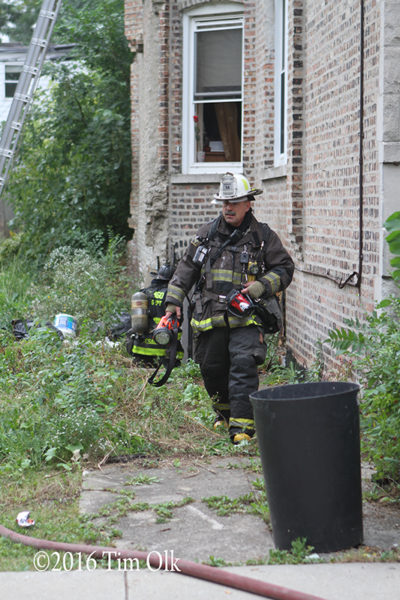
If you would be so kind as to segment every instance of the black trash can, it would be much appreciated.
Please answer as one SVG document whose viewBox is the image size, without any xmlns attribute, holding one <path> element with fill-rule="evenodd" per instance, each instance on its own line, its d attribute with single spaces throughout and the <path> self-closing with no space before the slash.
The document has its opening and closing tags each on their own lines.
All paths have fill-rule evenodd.
<svg viewBox="0 0 400 600">
<path fill-rule="evenodd" d="M 318 552 L 331 552 L 359 545 L 363 539 L 360 456 L 359 419 L 357 396 L 360 387 L 356 384 L 344 382 L 315 382 L 309 383 L 277 386 L 257 391 L 250 396 L 253 409 L 270 513 L 274 544 L 280 549 L 291 549 L 292 540 L 303 537 Z"/>
</svg>

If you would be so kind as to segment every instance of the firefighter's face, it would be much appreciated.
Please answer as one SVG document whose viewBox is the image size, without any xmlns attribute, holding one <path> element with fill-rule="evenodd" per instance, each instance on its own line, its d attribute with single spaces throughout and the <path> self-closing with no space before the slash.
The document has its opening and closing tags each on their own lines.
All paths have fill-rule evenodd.
<svg viewBox="0 0 400 600">
<path fill-rule="evenodd" d="M 234 227 L 238 227 L 242 222 L 251 205 L 250 201 L 246 199 L 246 200 L 239 202 L 231 203 L 227 200 L 223 201 L 222 213 L 225 221 Z"/>
</svg>

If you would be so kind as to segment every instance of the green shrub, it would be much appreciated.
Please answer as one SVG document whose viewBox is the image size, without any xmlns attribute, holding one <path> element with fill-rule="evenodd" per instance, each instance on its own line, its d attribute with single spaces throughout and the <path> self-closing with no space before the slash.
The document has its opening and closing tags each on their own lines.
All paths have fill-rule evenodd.
<svg viewBox="0 0 400 600">
<path fill-rule="evenodd" d="M 5 238 L 0 241 L 0 265 L 6 265 L 16 257 L 20 251 L 22 238 L 21 234 L 17 234 L 11 231 L 9 237 Z"/>
<path fill-rule="evenodd" d="M 53 251 L 45 264 L 39 282 L 33 285 L 30 291 L 35 298 L 31 306 L 31 314 L 38 318 L 52 320 L 57 313 L 67 313 L 73 315 L 81 326 L 86 322 L 101 321 L 105 327 L 110 324 L 118 313 L 127 309 L 129 305 L 127 298 L 127 289 L 128 281 L 122 277 L 124 269 L 119 262 L 118 245 L 121 241 L 117 238 L 109 244 L 109 249 L 105 254 L 97 252 L 91 254 L 88 250 L 71 248 L 67 246 L 58 248 Z"/>
<path fill-rule="evenodd" d="M 120 308 L 127 305 L 126 290 L 127 282 L 121 260 L 121 240 L 117 238 L 110 243 L 106 252 L 60 248 L 51 254 L 43 271 L 38 271 L 20 257 L 12 259 L 0 272 L 0 389 L 0 463 L 4 469 L 8 464 L 21 469 L 47 462 L 68 463 L 76 449 L 81 455 L 100 456 L 106 454 L 110 444 L 137 448 L 137 441 L 130 442 L 126 424 L 115 425 L 107 421 L 117 404 L 112 388 L 123 378 L 125 369 L 113 364 L 113 355 L 108 356 L 104 348 L 96 340 L 105 334 L 99 330 L 97 338 L 91 333 L 89 325 L 94 319 L 102 319 L 105 325 Z M 51 321 L 56 313 L 67 309 L 81 319 L 82 329 L 76 340 L 63 342 L 55 329 L 46 325 L 46 321 Z M 17 341 L 12 332 L 12 319 L 25 319 L 35 317 L 25 339 Z"/>
</svg>

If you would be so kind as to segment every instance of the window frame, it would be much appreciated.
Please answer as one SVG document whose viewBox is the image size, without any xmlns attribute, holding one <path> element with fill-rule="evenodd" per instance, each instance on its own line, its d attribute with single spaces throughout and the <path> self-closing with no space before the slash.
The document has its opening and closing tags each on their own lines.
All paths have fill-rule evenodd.
<svg viewBox="0 0 400 600">
<path fill-rule="evenodd" d="M 229 3 L 219 5 L 216 13 L 216 7 L 201 7 L 185 13 L 183 20 L 183 76 L 182 87 L 183 91 L 182 106 L 182 173 L 187 174 L 194 174 L 223 173 L 229 170 L 241 172 L 243 168 L 242 158 L 243 154 L 243 126 L 241 134 L 241 160 L 237 162 L 199 162 L 194 155 L 196 149 L 194 124 L 195 106 L 200 103 L 194 101 L 195 71 L 195 34 L 200 23 L 218 24 L 219 28 L 225 24 L 227 29 L 240 27 L 244 33 L 243 7 Z M 241 112 L 240 117 L 243 125 L 244 49 L 244 35 L 242 35 L 242 63 L 241 67 L 242 75 L 241 98 L 235 101 L 241 101 Z"/>
<path fill-rule="evenodd" d="M 287 0 L 275 0 L 275 38 L 274 97 L 274 165 L 275 167 L 287 164 L 287 127 L 288 105 L 288 4 Z M 282 81 L 284 86 L 282 91 Z"/>
</svg>

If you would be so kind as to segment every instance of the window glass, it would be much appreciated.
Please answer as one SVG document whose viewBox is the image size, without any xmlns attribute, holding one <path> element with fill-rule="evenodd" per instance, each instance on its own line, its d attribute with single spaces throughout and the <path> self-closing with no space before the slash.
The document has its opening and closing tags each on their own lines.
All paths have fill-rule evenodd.
<svg viewBox="0 0 400 600">
<path fill-rule="evenodd" d="M 189 52 L 187 73 L 188 99 L 189 105 L 187 113 L 189 128 L 186 132 L 187 124 L 184 120 L 184 138 L 187 144 L 187 168 L 204 171 L 208 168 L 218 171 L 218 167 L 225 168 L 227 163 L 235 163 L 233 167 L 240 165 L 242 152 L 242 96 L 243 60 L 242 56 L 243 38 L 243 25 L 241 16 L 201 17 L 191 19 L 189 28 L 190 36 L 187 45 Z"/>
<path fill-rule="evenodd" d="M 235 97 L 241 97 L 242 71 L 242 33 L 241 29 L 199 32 L 196 35 L 196 70 L 195 99 Z"/>
<path fill-rule="evenodd" d="M 18 66 L 14 66 L 6 65 L 5 68 L 5 98 L 12 98 L 14 95 L 22 68 Z"/>
<path fill-rule="evenodd" d="M 241 102 L 210 102 L 212 103 L 196 104 L 194 117 L 196 150 L 198 161 L 212 162 L 239 162 L 241 159 Z"/>
</svg>

